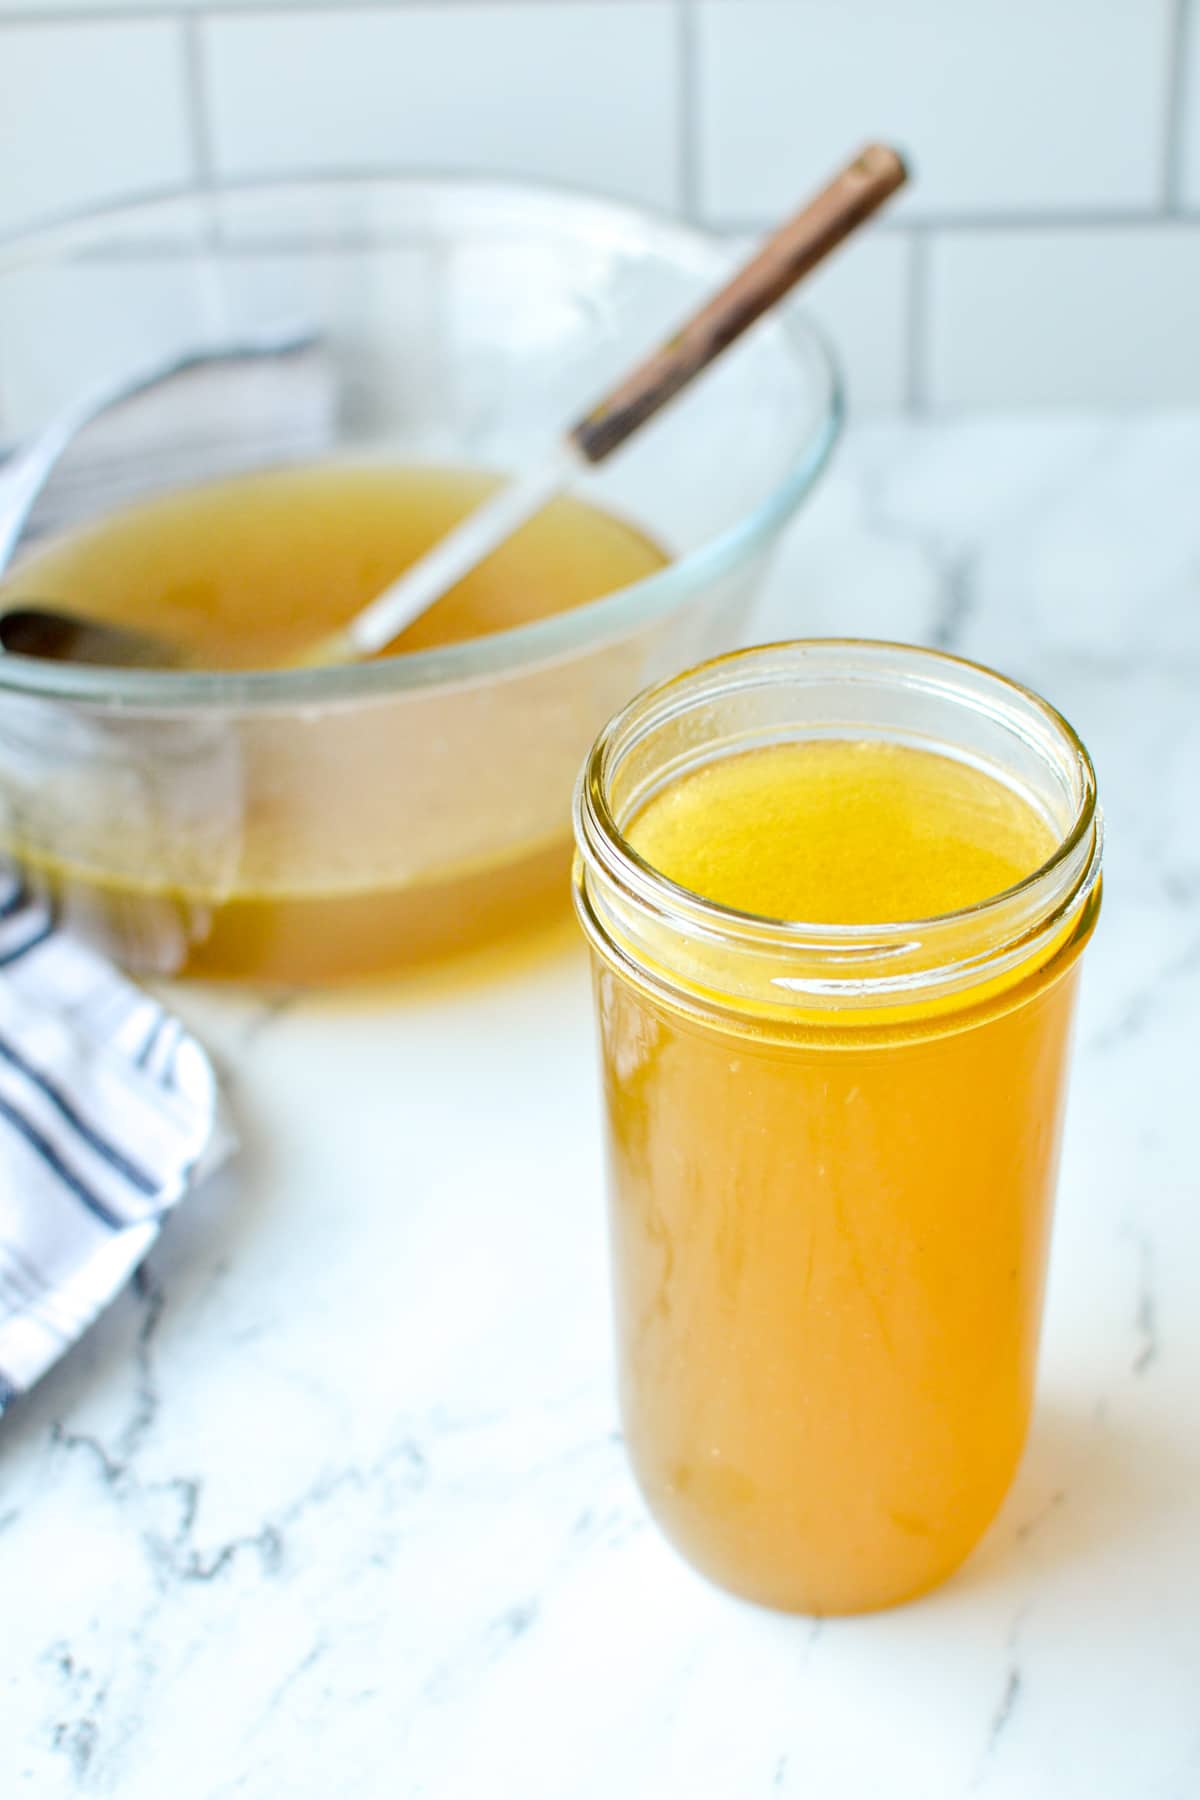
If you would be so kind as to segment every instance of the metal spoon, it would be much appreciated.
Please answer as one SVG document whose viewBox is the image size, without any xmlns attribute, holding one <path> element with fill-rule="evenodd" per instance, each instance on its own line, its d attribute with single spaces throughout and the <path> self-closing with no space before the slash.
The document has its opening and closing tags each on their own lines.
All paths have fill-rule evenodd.
<svg viewBox="0 0 1200 1800">
<path fill-rule="evenodd" d="M 292 327 L 276 328 L 210 346 L 198 346 L 166 355 L 90 387 L 64 407 L 24 449 L 18 451 L 0 466 L 0 573 L 6 569 L 35 505 L 64 453 L 89 425 L 111 411 L 153 391 L 162 395 L 199 371 L 219 372 L 222 366 L 238 367 L 297 357 L 314 349 L 318 341 L 313 329 Z M 294 422 L 295 406 L 289 402 L 292 418 L 282 423 Z"/>
<path fill-rule="evenodd" d="M 176 351 L 88 389 L 57 414 L 31 442 L 0 465 L 0 581 L 39 501 L 64 457 L 89 426 L 141 399 L 154 404 L 202 379 L 208 409 L 226 421 L 228 441 L 214 447 L 210 426 L 201 445 L 178 445 L 167 477 L 173 486 L 278 457 L 320 453 L 332 438 L 334 397 L 331 364 L 311 326 L 277 326 L 234 340 Z M 149 632 L 92 618 L 22 596 L 18 605 L 0 612 L 0 652 L 113 667 L 173 668 L 186 662 L 181 647 Z M 131 492 L 146 492 L 146 464 L 154 477 L 165 460 L 158 443 L 144 460 Z M 249 414 L 233 402 L 247 391 L 244 375 L 255 377 Z M 225 394 L 219 380 L 228 371 L 236 376 L 237 388 Z M 277 368 L 280 376 L 264 382 L 265 372 Z"/>
<path fill-rule="evenodd" d="M 0 613 L 0 652 L 57 661 L 114 668 L 144 668 L 165 669 L 182 667 L 185 660 L 180 646 L 151 633 L 115 625 L 58 608 L 23 605 Z"/>
</svg>

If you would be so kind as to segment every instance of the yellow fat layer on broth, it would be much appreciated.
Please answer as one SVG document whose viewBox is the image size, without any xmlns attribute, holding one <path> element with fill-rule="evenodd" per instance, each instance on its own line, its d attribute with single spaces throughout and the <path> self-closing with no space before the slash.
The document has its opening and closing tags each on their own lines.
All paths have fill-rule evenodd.
<svg viewBox="0 0 1200 1800">
<path fill-rule="evenodd" d="M 723 758 L 687 774 L 652 798 L 626 829 L 627 840 L 646 862 L 680 886 L 720 904 L 766 918 L 828 924 L 860 924 L 922 919 L 957 911 L 1001 893 L 1035 871 L 1052 853 L 1056 840 L 1049 826 L 1022 798 L 992 776 L 940 754 L 872 740 L 813 740 L 767 746 Z"/>
</svg>

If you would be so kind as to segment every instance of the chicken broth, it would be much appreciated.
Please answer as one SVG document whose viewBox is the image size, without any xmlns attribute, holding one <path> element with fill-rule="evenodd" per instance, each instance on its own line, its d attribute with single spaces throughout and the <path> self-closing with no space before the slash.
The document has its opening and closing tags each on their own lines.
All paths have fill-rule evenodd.
<svg viewBox="0 0 1200 1800">
<path fill-rule="evenodd" d="M 551 836 L 518 794 L 498 790 L 488 744 L 462 724 L 461 698 L 431 693 L 408 709 L 361 708 L 337 735 L 337 758 L 308 747 L 302 722 L 266 717 L 223 730 L 219 714 L 175 725 L 167 712 L 131 749 L 110 720 L 98 725 L 61 776 L 24 795 L 6 776 L 3 847 L 16 855 L 78 926 L 132 966 L 165 972 L 302 981 L 368 974 L 458 948 L 542 917 L 563 898 L 570 849 L 564 786 L 562 829 Z M 280 668 L 350 619 L 496 487 L 499 477 L 475 470 L 346 463 L 277 470 L 198 487 L 112 514 L 34 549 L 0 586 L 5 606 L 36 601 L 151 631 L 177 646 L 185 669 L 237 672 Z M 386 647 L 387 658 L 491 635 L 584 605 L 664 567 L 665 553 L 636 527 L 579 499 L 556 499 Z M 497 684 L 488 721 L 498 740 L 522 727 L 519 703 Z M 187 780 L 157 778 L 168 763 Z"/>
<path fill-rule="evenodd" d="M 37 599 L 105 620 L 151 630 L 180 649 L 188 667 L 210 670 L 260 670 L 283 666 L 352 618 L 500 484 L 498 476 L 475 470 L 348 462 L 281 469 L 209 484 L 126 509 L 71 533 L 29 555 L 0 587 L 6 606 Z M 668 559 L 638 528 L 581 500 L 566 496 L 555 499 L 385 648 L 386 657 L 482 637 L 574 608 L 649 575 Z"/>
<path fill-rule="evenodd" d="M 921 989 L 874 1004 L 802 998 L 767 922 L 808 920 L 811 933 L 912 922 L 913 956 L 927 939 L 920 922 L 963 918 L 1021 885 L 1052 858 L 1060 839 L 1045 818 L 1005 781 L 955 758 L 881 739 L 811 738 L 721 755 L 662 782 L 621 827 L 640 869 L 729 910 L 729 927 L 671 923 L 669 889 L 641 912 L 641 888 L 606 887 L 588 860 L 581 908 L 593 945 L 604 1076 L 621 1398 L 627 1448 L 650 1508 L 680 1551 L 718 1582 L 762 1602 L 816 1613 L 866 1610 L 920 1593 L 953 1569 L 978 1539 L 1009 1484 L 1028 1428 L 1077 968 L 1095 910 L 1075 911 L 1037 947 L 952 993 Z M 775 976 L 752 986 L 751 943 Z M 651 729 L 623 740 L 649 765 Z M 677 757 L 682 708 L 662 733 Z"/>
</svg>

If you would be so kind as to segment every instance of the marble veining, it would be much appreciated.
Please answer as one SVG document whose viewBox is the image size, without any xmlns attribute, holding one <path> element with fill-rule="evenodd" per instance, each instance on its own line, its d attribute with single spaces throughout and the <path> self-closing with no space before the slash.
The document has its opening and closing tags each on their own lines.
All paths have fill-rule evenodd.
<svg viewBox="0 0 1200 1800">
<path fill-rule="evenodd" d="M 1200 968 L 1200 507 L 1200 414 L 1128 419 L 1053 416 L 858 429 L 779 557 L 754 635 L 857 634 L 926 641 L 994 664 L 1043 690 L 1077 723 L 1097 760 L 1107 820 L 1106 909 L 1088 961 L 1061 1188 L 1037 1419 L 1020 1476 L 991 1534 L 955 1580 L 917 1606 L 866 1620 L 779 1619 L 720 1596 L 681 1567 L 647 1520 L 624 1463 L 613 1401 L 593 1050 L 585 962 L 568 924 L 538 946 L 357 998 L 178 990 L 171 996 L 219 1058 L 244 1147 L 237 1163 L 179 1211 L 135 1281 L 79 1348 L 0 1428 L 0 1795 L 191 1800 L 333 1794 L 407 1800 L 747 1800 L 775 1794 L 837 1800 L 1195 1800 L 1200 1793 L 1200 1308 L 1200 1167 L 1192 1138 Z"/>
</svg>

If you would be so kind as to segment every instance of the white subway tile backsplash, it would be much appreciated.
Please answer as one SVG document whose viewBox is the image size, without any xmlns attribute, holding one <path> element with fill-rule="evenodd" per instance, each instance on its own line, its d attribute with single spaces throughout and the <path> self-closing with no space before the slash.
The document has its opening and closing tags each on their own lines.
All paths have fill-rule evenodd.
<svg viewBox="0 0 1200 1800">
<path fill-rule="evenodd" d="M 169 20 L 8 26 L 0 30 L 0 233 L 43 217 L 182 182 L 192 173 L 185 110 L 183 47 L 179 27 Z"/>
<path fill-rule="evenodd" d="M 906 234 L 883 234 L 869 230 L 805 280 L 797 295 L 798 303 L 828 338 L 843 377 L 851 416 L 890 414 L 904 409 L 907 396 L 910 330 L 911 246 Z M 740 233 L 727 235 L 731 269 L 752 252 L 760 237 L 756 234 Z"/>
<path fill-rule="evenodd" d="M 79 14 L 102 15 L 113 21 L 129 13 L 163 12 L 168 9 L 164 0 L 0 0 L 0 24 L 8 16 L 15 16 L 21 22 L 59 21 L 72 19 Z M 173 0 L 170 10 L 175 10 L 176 5 L 203 5 L 206 0 Z"/>
<path fill-rule="evenodd" d="M 1170 0 L 980 0 L 721 0 L 696 0 L 700 203 L 717 219 L 759 218 L 781 213 L 864 137 L 893 138 L 911 154 L 917 180 L 903 204 L 907 216 L 1072 209 L 1116 210 L 1156 203 L 1161 195 Z"/>
<path fill-rule="evenodd" d="M 203 27 L 215 158 L 220 174 L 406 165 L 557 179 L 668 206 L 679 198 L 679 147 L 676 15 L 669 0 L 614 5 L 611 0 L 487 2 L 480 5 L 405 5 L 389 11 L 349 10 L 212 19 Z"/>
<path fill-rule="evenodd" d="M 1200 0 L 775 0 L 121 0 L 0 0 L 0 237 L 44 218 L 187 183 L 201 173 L 227 178 L 361 169 L 433 168 L 563 181 L 674 209 L 681 204 L 740 233 L 779 218 L 866 136 L 893 137 L 911 154 L 915 182 L 884 225 L 850 246 L 806 285 L 804 301 L 837 345 L 855 414 L 901 411 L 911 394 L 939 409 L 1043 404 L 1200 403 L 1200 361 L 1191 326 L 1200 285 Z M 363 203 L 361 236 L 387 235 L 386 210 Z M 0 374 L 11 401 L 24 379 L 11 366 Z"/>
<path fill-rule="evenodd" d="M 1200 333 L 1196 332 L 1200 289 L 1200 223 L 1101 228 L 964 231 L 938 235 L 931 246 L 929 308 L 925 323 L 930 405 L 940 410 L 1051 404 L 1116 406 L 1200 404 Z"/>
<path fill-rule="evenodd" d="M 174 12 L 183 8 L 197 8 L 207 4 L 207 0 L 0 0 L 0 25 L 7 16 L 14 16 L 22 22 L 32 22 L 70 20 L 81 14 L 101 16 L 112 22 L 119 22 L 128 14 L 138 14 Z M 220 0 L 221 5 L 260 5 L 263 0 Z M 264 0 L 267 4 L 288 4 L 290 0 Z"/>
<path fill-rule="evenodd" d="M 829 336 L 845 374 L 851 416 L 899 411 L 905 406 L 908 370 L 911 245 L 905 236 L 875 233 L 847 246 L 804 284 L 803 302 Z"/>
<path fill-rule="evenodd" d="M 1184 64 L 1179 76 L 1184 107 L 1180 140 L 1180 167 L 1177 172 L 1180 196 L 1184 205 L 1193 212 L 1200 212 L 1200 0 L 1184 0 L 1190 11 L 1184 36 Z"/>
</svg>

